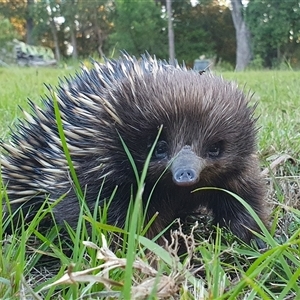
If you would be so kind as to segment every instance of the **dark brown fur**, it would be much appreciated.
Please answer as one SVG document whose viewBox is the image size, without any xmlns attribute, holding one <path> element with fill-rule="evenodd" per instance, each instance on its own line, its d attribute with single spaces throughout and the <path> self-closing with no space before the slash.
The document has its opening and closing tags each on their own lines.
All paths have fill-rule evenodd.
<svg viewBox="0 0 300 300">
<path fill-rule="evenodd" d="M 210 74 L 199 74 L 178 66 L 174 67 L 146 56 L 140 62 L 125 54 L 119 61 L 107 61 L 105 66 L 95 63 L 95 69 L 85 70 L 74 79 L 60 84 L 57 95 L 71 155 L 81 186 L 86 192 L 85 201 L 92 210 L 104 179 L 105 181 L 100 203 L 111 195 L 116 185 L 118 189 L 109 209 L 108 222 L 123 227 L 132 189 L 136 191 L 136 179 L 130 162 L 120 140 L 121 136 L 133 157 L 140 173 L 160 127 L 163 128 L 149 165 L 143 196 L 145 204 L 155 185 L 147 213 L 148 219 L 158 212 L 158 217 L 150 231 L 152 236 L 160 232 L 176 218 L 192 213 L 203 205 L 212 210 L 215 223 L 229 227 L 235 235 L 248 243 L 253 236 L 248 229 L 259 230 L 257 225 L 245 208 L 234 198 L 225 192 L 213 190 L 191 192 L 200 187 L 218 187 L 234 192 L 248 202 L 261 218 L 265 220 L 264 199 L 264 185 L 260 175 L 258 160 L 256 156 L 255 123 L 253 108 L 249 106 L 247 96 L 233 84 Z M 68 168 L 57 131 L 52 99 L 44 100 L 45 108 L 40 109 L 32 103 L 33 113 L 12 136 L 12 148 L 5 144 L 1 144 L 8 153 L 2 159 L 2 173 L 12 205 L 16 209 L 20 204 L 13 202 L 19 199 L 26 204 L 23 208 L 26 212 L 31 205 L 38 207 L 48 195 L 54 200 L 66 193 L 65 199 L 54 208 L 54 215 L 58 223 L 66 221 L 74 228 L 77 224 L 80 206 L 72 185 Z M 20 195 L 24 191 L 28 191 L 27 195 Z"/>
</svg>

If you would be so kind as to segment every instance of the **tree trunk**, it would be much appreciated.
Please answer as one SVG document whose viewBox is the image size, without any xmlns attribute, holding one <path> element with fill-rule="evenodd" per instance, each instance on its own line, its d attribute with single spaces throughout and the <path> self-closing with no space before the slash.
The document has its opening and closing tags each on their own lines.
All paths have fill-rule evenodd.
<svg viewBox="0 0 300 300">
<path fill-rule="evenodd" d="M 73 25 L 70 29 L 71 41 L 72 48 L 73 46 L 72 58 L 77 60 L 78 58 L 77 46 L 76 33 L 75 24 L 73 21 Z"/>
<path fill-rule="evenodd" d="M 243 7 L 242 0 L 231 0 L 232 7 L 231 12 L 233 21 L 236 32 L 236 43 L 237 47 L 236 52 L 236 64 L 235 71 L 243 71 L 250 62 L 252 56 L 251 51 L 250 36 L 250 32 L 245 22 L 243 14 Z"/>
<path fill-rule="evenodd" d="M 51 30 L 53 38 L 55 49 L 55 57 L 57 61 L 60 61 L 60 52 L 58 39 L 56 25 L 54 20 L 52 16 L 51 15 L 50 22 Z"/>
<path fill-rule="evenodd" d="M 97 48 L 99 55 L 100 58 L 103 58 L 104 57 L 104 53 L 102 48 L 103 46 L 104 41 L 106 38 L 106 36 L 98 26 L 95 26 L 95 29 L 94 29 L 96 33 L 97 38 L 97 42 L 98 46 Z"/>
<path fill-rule="evenodd" d="M 93 27 L 94 34 L 96 35 L 97 39 L 97 50 L 100 58 L 104 58 L 103 46 L 104 42 L 106 39 L 108 35 L 106 34 L 105 30 L 102 30 L 99 25 L 97 17 L 97 14 L 96 14 L 93 19 L 94 26 Z"/>
<path fill-rule="evenodd" d="M 170 63 L 174 65 L 175 63 L 175 49 L 174 38 L 174 34 L 172 18 L 172 12 L 171 1 L 173 0 L 166 0 L 166 7 L 168 19 L 168 30 L 169 48 L 169 55 Z"/>
<path fill-rule="evenodd" d="M 26 43 L 32 45 L 33 45 L 33 38 L 32 33 L 34 25 L 33 18 L 32 19 L 32 14 L 31 10 L 33 5 L 34 5 L 34 0 L 28 0 L 27 3 L 26 21 Z"/>
</svg>

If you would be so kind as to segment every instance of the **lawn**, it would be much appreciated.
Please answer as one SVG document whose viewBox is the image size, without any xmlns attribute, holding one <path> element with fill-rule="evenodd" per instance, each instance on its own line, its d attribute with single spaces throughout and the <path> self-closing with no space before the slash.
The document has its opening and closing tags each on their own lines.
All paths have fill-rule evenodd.
<svg viewBox="0 0 300 300">
<path fill-rule="evenodd" d="M 259 137 L 259 151 L 264 159 L 273 154 L 288 153 L 295 157 L 299 157 L 300 149 L 300 121 L 299 98 L 300 89 L 299 80 L 299 73 L 290 71 L 261 71 L 259 72 L 229 73 L 222 74 L 227 79 L 231 79 L 237 81 L 246 90 L 250 90 L 253 94 L 253 100 L 258 102 L 257 113 L 260 117 L 257 124 L 260 126 Z"/>
<path fill-rule="evenodd" d="M 218 234 L 214 243 L 205 238 L 199 240 L 184 232 L 180 232 L 173 238 L 189 241 L 189 255 L 180 263 L 174 248 L 170 246 L 165 250 L 146 238 L 140 237 L 138 245 L 133 237 L 139 232 L 137 224 L 129 225 L 127 229 L 130 233 L 121 244 L 119 249 L 111 253 L 105 246 L 103 232 L 109 244 L 110 239 L 107 233 L 117 228 L 105 226 L 105 211 L 101 216 L 99 223 L 95 224 L 90 237 L 87 232 L 83 221 L 74 233 L 70 228 L 71 250 L 68 255 L 61 249 L 63 243 L 57 237 L 55 228 L 45 236 L 34 230 L 44 212 L 37 215 L 32 225 L 15 236 L 6 236 L 0 229 L 0 238 L 2 242 L 2 251 L 0 255 L 0 299 L 26 299 L 34 296 L 37 300 L 54 298 L 73 299 L 84 297 L 91 299 L 114 299 L 122 289 L 126 300 L 131 293 L 131 299 L 145 299 L 135 296 L 147 294 L 145 290 L 151 290 L 148 299 L 187 299 L 300 299 L 300 249 L 300 213 L 299 209 L 300 185 L 299 155 L 300 151 L 300 111 L 299 107 L 300 83 L 300 73 L 291 71 L 249 71 L 241 73 L 222 73 L 223 78 L 237 81 L 240 87 L 252 94 L 252 102 L 257 104 L 256 113 L 258 117 L 258 152 L 268 189 L 268 201 L 271 211 L 270 234 L 263 237 L 266 247 L 262 250 L 246 246 L 229 236 L 224 242 Z M 59 68 L 55 69 L 39 68 L 0 68 L 0 138 L 7 140 L 17 118 L 22 118 L 21 107 L 29 111 L 28 98 L 37 103 L 41 103 L 40 96 L 48 93 L 44 83 L 54 86 L 58 84 L 59 78 L 75 73 L 75 69 Z M 148 264 L 149 253 L 144 248 L 151 249 L 156 256 L 160 258 L 154 270 Z M 75 273 L 56 286 L 51 284 L 60 278 L 67 268 L 69 273 L 86 270 L 86 273 Z M 59 258 L 59 262 L 55 268 L 50 268 L 43 256 Z M 108 265 L 113 262 L 117 265 L 109 272 L 100 264 L 104 262 Z M 97 218 L 83 208 L 82 214 L 90 220 Z M 138 221 L 138 212 L 134 206 L 132 220 Z M 5 193 L 1 192 L 0 199 L 5 202 Z M 81 243 L 89 239 L 93 244 Z M 152 282 L 157 289 L 152 290 Z M 38 241 L 37 246 L 31 240 Z M 133 263 L 136 258 L 142 259 Z M 40 267 L 44 263 L 46 268 Z M 89 282 L 83 284 L 82 280 Z"/>
</svg>

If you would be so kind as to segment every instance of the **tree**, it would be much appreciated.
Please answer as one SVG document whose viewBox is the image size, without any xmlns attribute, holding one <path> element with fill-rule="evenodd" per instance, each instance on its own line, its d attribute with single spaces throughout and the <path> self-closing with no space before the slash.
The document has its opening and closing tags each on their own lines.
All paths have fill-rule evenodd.
<svg viewBox="0 0 300 300">
<path fill-rule="evenodd" d="M 109 51 L 107 44 L 107 39 L 113 28 L 112 18 L 114 10 L 114 5 L 112 1 L 108 0 L 97 0 L 93 1 L 81 1 L 80 9 L 78 13 L 78 30 L 77 39 L 79 50 L 81 54 L 89 55 L 96 52 L 100 57 L 104 57 L 106 51 Z"/>
<path fill-rule="evenodd" d="M 70 39 L 70 43 L 72 47 L 72 56 L 73 60 L 78 58 L 77 43 L 77 33 L 79 21 L 77 19 L 79 18 L 80 12 L 80 1 L 74 0 L 69 0 L 67 1 L 62 1 L 62 15 L 64 16 L 65 20 L 65 24 L 64 24 L 68 29 L 67 31 Z"/>
<path fill-rule="evenodd" d="M 26 16 L 28 5 L 27 7 L 27 2 L 23 0 L 1 0 L 0 3 L 0 10 L 1 14 L 6 17 L 18 32 L 21 37 L 22 38 L 26 39 Z"/>
<path fill-rule="evenodd" d="M 244 14 L 245 10 L 241 0 L 231 0 L 232 10 L 231 9 L 232 17 L 236 33 L 236 41 L 237 45 L 236 52 L 236 68 L 235 66 L 236 71 L 240 71 L 244 70 L 249 63 L 252 57 L 251 52 L 250 32 L 247 25 L 245 21 Z"/>
<path fill-rule="evenodd" d="M 160 58 L 168 58 L 168 26 L 165 0 L 138 0 L 134 1 L 122 0 L 95 0 L 91 1 L 81 0 L 49 0 L 45 1 L 27 0 L 0 0 L 0 8 L 8 17 L 15 27 L 22 28 L 22 39 L 26 41 L 26 14 L 30 12 L 31 20 L 31 35 L 36 44 L 48 46 L 55 50 L 57 59 L 62 55 L 66 55 L 66 50 L 72 45 L 74 59 L 78 56 L 85 57 L 98 53 L 101 57 L 105 55 L 109 56 L 113 53 L 118 55 L 118 50 L 126 50 L 131 54 L 138 56 L 146 51 Z M 179 61 L 185 60 L 190 67 L 194 60 L 203 54 L 207 56 L 228 61 L 232 63 L 234 59 L 235 49 L 234 28 L 228 7 L 220 5 L 218 0 L 201 0 L 198 4 L 193 6 L 190 0 L 172 1 L 172 18 L 175 35 L 176 57 Z"/>
<path fill-rule="evenodd" d="M 0 29 L 1 27 L 0 34 L 0 42 L 1 48 L 5 46 L 8 42 L 10 42 L 15 38 L 19 38 L 19 35 L 9 20 L 10 19 L 5 18 L 4 16 L 0 15 Z"/>
<path fill-rule="evenodd" d="M 103 57 L 105 54 L 105 44 L 112 27 L 111 17 L 114 5 L 112 1 L 108 0 L 95 0 L 91 1 L 79 0 L 72 0 L 72 4 L 70 8 L 70 1 L 63 0 L 62 3 L 62 14 L 65 18 L 64 28 L 65 34 L 65 38 L 69 40 L 73 49 L 72 56 L 75 60 L 79 56 L 85 57 L 98 52 L 99 56 Z"/>
<path fill-rule="evenodd" d="M 61 9 L 60 2 L 55 0 L 49 0 L 47 1 L 42 1 L 35 3 L 32 9 L 33 21 L 34 25 L 33 27 L 32 34 L 35 40 L 39 41 L 38 44 L 42 44 L 49 47 L 54 48 L 55 56 L 58 61 L 61 59 L 61 52 L 59 38 L 59 32 L 61 25 L 56 20 L 61 17 Z"/>
<path fill-rule="evenodd" d="M 162 58 L 166 58 L 168 53 L 167 40 L 167 27 L 166 20 L 161 17 L 162 13 L 160 5 L 151 0 L 147 1 L 140 0 L 136 1 L 118 0 L 116 3 L 116 8 L 114 20 L 114 32 L 109 38 L 112 51 L 119 50 L 125 50 L 134 55 L 138 56 L 146 51 Z"/>
<path fill-rule="evenodd" d="M 166 0 L 166 5 L 168 24 L 168 31 L 169 49 L 169 55 L 170 63 L 174 65 L 175 63 L 175 50 L 174 37 L 174 33 L 172 15 L 172 9 L 171 0 Z"/>
<path fill-rule="evenodd" d="M 102 59 L 105 55 L 104 50 L 105 43 L 111 30 L 113 25 L 111 21 L 111 14 L 113 10 L 113 6 L 112 6 L 110 1 L 106 1 L 108 2 L 104 4 L 102 0 L 102 4 L 97 7 L 99 8 L 95 10 L 95 8 L 91 6 L 91 14 L 89 14 L 89 18 L 90 22 L 89 30 L 91 38 L 95 37 L 97 48 L 96 48 L 99 55 Z"/>
<path fill-rule="evenodd" d="M 247 7 L 247 22 L 251 30 L 252 34 L 254 54 L 262 58 L 266 67 L 273 67 L 286 60 L 296 63 L 300 61 L 300 56 L 299 52 L 300 48 L 299 44 L 300 36 L 300 4 L 299 0 L 291 0 L 287 1 L 275 0 L 251 0 Z"/>
<path fill-rule="evenodd" d="M 32 32 L 34 26 L 33 21 L 33 14 L 34 0 L 3 0 L 1 1 L 0 2 L 0 7 L 2 15 L 9 19 L 16 18 L 17 18 L 22 21 L 22 25 L 25 30 L 24 32 L 26 41 L 29 45 L 34 43 Z"/>
<path fill-rule="evenodd" d="M 183 1 L 175 1 L 173 4 L 173 12 L 175 36 L 176 56 L 179 61 L 185 61 L 188 66 L 192 67 L 194 60 L 203 55 L 210 58 L 215 58 L 216 61 L 224 60 L 233 64 L 235 61 L 235 32 L 229 8 L 224 5 L 220 5 L 219 1 L 210 0 L 202 1 L 196 5 L 193 6 L 189 0 Z"/>
<path fill-rule="evenodd" d="M 9 63 L 15 62 L 15 58 L 13 55 L 13 43 L 11 43 L 15 38 L 19 40 L 19 36 L 17 32 L 9 20 L 0 14 L 0 29 L 1 27 L 0 34 L 0 66 Z"/>
<path fill-rule="evenodd" d="M 34 43 L 32 32 L 34 27 L 33 12 L 34 0 L 27 0 L 27 5 L 25 14 L 26 24 L 26 43 L 29 44 L 33 45 Z"/>
</svg>

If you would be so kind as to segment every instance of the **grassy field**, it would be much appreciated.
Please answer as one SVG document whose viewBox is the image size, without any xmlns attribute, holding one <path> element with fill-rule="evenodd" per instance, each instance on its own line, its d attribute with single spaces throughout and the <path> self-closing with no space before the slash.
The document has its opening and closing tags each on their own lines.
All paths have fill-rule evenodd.
<svg viewBox="0 0 300 300">
<path fill-rule="evenodd" d="M 257 124 L 262 128 L 259 132 L 259 151 L 264 159 L 273 154 L 284 153 L 288 153 L 295 157 L 299 157 L 300 149 L 300 124 L 299 97 L 300 89 L 298 72 L 284 71 L 259 71 L 261 72 L 227 73 L 222 75 L 227 79 L 232 79 L 238 82 L 242 86 L 254 93 L 253 100 L 258 102 L 257 113 L 260 117 Z"/>
<path fill-rule="evenodd" d="M 299 107 L 300 83 L 300 73 L 289 71 L 251 71 L 242 73 L 222 73 L 223 78 L 237 81 L 242 89 L 253 94 L 253 102 L 258 104 L 256 112 L 259 117 L 258 152 L 268 188 L 268 200 L 271 210 L 270 234 L 263 237 L 266 247 L 263 251 L 243 245 L 229 238 L 227 242 L 221 242 L 218 237 L 213 244 L 205 239 L 196 240 L 184 233 L 179 233 L 175 239 L 189 240 L 190 251 L 185 259 L 180 263 L 175 250 L 170 246 L 166 251 L 145 238 L 140 238 L 138 246 L 133 238 L 138 230 L 136 225 L 129 225 L 127 229 L 130 233 L 116 253 L 109 252 L 102 239 L 102 232 L 108 238 L 107 232 L 117 229 L 97 224 L 89 238 L 83 222 L 75 233 L 70 231 L 72 250 L 67 256 L 61 249 L 62 245 L 53 229 L 47 236 L 43 236 L 35 230 L 35 223 L 18 237 L 7 237 L 0 229 L 0 239 L 2 243 L 2 251 L 0 255 L 0 299 L 48 299 L 52 297 L 62 299 L 111 299 L 118 298 L 121 290 L 125 299 L 140 299 L 149 292 L 148 299 L 300 299 L 300 213 L 299 208 L 300 190 L 299 162 L 300 144 L 300 111 Z M 44 83 L 57 85 L 58 79 L 75 73 L 75 69 L 38 69 L 0 68 L 0 138 L 9 140 L 9 132 L 18 118 L 23 118 L 19 106 L 29 111 L 28 99 L 40 104 L 40 96 L 48 93 Z M 60 262 L 54 272 L 47 269 L 37 268 L 37 261 L 44 255 L 59 258 Z M 153 250 L 153 254 L 160 258 L 156 272 L 147 263 L 144 247 Z M 68 267 L 68 273 L 85 270 L 87 273 L 73 273 L 71 280 L 67 275 L 57 287 L 51 284 L 60 278 Z M 39 241 L 38 252 L 34 246 L 25 247 L 33 238 Z M 95 245 L 85 246 L 82 241 L 89 240 L 102 248 L 98 249 Z M 42 216 L 42 211 L 35 220 L 36 224 Z M 2 191 L 0 198 L 5 202 L 5 195 Z M 102 261 L 106 262 L 105 267 L 98 267 Z M 133 260 L 138 257 L 142 259 L 133 264 Z M 83 214 L 89 214 L 84 209 Z M 115 268 L 110 267 L 114 262 Z M 153 282 L 156 289 L 152 289 Z M 138 218 L 137 212 L 134 218 Z"/>
</svg>

